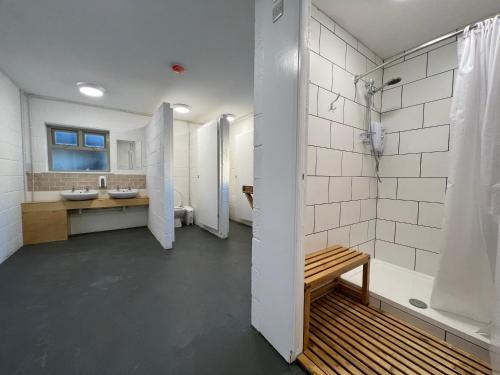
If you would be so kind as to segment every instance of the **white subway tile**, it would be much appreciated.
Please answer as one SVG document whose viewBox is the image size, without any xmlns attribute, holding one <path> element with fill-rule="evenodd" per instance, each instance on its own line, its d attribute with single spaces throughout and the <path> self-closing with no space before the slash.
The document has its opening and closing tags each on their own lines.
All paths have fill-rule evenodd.
<svg viewBox="0 0 500 375">
<path fill-rule="evenodd" d="M 372 219 L 369 221 L 368 234 L 368 239 L 371 240 L 375 240 L 376 228 L 376 219 Z"/>
<path fill-rule="evenodd" d="M 456 38 L 452 38 L 454 39 L 447 39 L 435 44 L 415 52 L 406 56 L 405 59 L 409 59 L 419 55 L 424 54 L 430 51 L 432 51 L 441 47 L 448 44 L 454 40 L 456 40 Z"/>
<path fill-rule="evenodd" d="M 437 254 L 432 252 L 416 249 L 416 257 L 415 270 L 418 272 L 430 275 L 431 276 L 435 276 L 438 268 L 440 258 L 440 254 Z"/>
<path fill-rule="evenodd" d="M 389 133 L 391 134 L 386 134 L 384 140 L 385 143 L 384 148 L 383 155 L 396 155 L 398 154 L 400 133 Z"/>
<path fill-rule="evenodd" d="M 444 215 L 444 204 L 438 203 L 419 202 L 419 214 L 418 223 L 419 225 L 430 226 L 438 228 L 441 228 L 442 226 Z"/>
<path fill-rule="evenodd" d="M 357 223 L 351 225 L 350 236 L 350 246 L 356 246 L 360 244 L 368 241 L 368 221 Z"/>
<path fill-rule="evenodd" d="M 364 243 L 357 246 L 357 249 L 362 252 L 368 254 L 372 257 L 374 256 L 374 251 L 375 241 L 373 240 L 368 240 L 370 241 Z M 370 306 L 373 306 L 378 307 L 374 305 L 374 304 L 376 299 L 372 298 L 370 298 Z"/>
<path fill-rule="evenodd" d="M 393 264 L 410 269 L 414 269 L 415 259 L 415 249 L 410 247 L 400 245 L 379 240 L 375 241 L 375 258 L 386 261 Z"/>
<path fill-rule="evenodd" d="M 344 123 L 344 97 L 338 97 L 338 94 L 333 93 L 322 88 L 319 88 L 318 97 L 318 116 L 334 121 Z"/>
<path fill-rule="evenodd" d="M 323 249 L 327 247 L 327 232 L 325 231 L 326 232 L 321 232 L 308 235 L 305 236 L 305 244 L 304 242 L 305 253 L 308 254 L 313 252 L 319 250 Z"/>
<path fill-rule="evenodd" d="M 353 224 L 359 222 L 360 216 L 360 201 L 351 201 L 347 202 L 341 202 L 341 210 L 340 225 L 343 226 Z"/>
<path fill-rule="evenodd" d="M 378 196 L 378 181 L 376 177 L 371 177 L 370 180 L 370 198 L 377 198 Z"/>
<path fill-rule="evenodd" d="M 424 119 L 423 123 L 424 127 L 434 126 L 439 125 L 450 124 L 450 114 L 452 98 L 443 99 L 427 103 L 424 104 Z"/>
<path fill-rule="evenodd" d="M 323 27 L 321 30 L 320 49 L 320 54 L 332 62 L 341 67 L 345 69 L 345 62 L 346 50 L 347 46 L 345 42 L 329 30 Z"/>
<path fill-rule="evenodd" d="M 442 47 L 429 52 L 428 57 L 428 62 L 427 75 L 429 76 L 449 70 L 451 70 L 458 67 L 457 47 L 457 43 L 455 42 L 446 45 Z"/>
<path fill-rule="evenodd" d="M 379 174 L 382 177 L 418 177 L 420 174 L 420 155 L 414 154 L 406 155 L 385 156 L 381 158 Z M 400 142 L 400 153 L 401 151 L 401 140 Z"/>
<path fill-rule="evenodd" d="M 387 111 L 401 108 L 402 101 L 400 100 L 402 99 L 401 94 L 402 90 L 401 86 L 392 89 L 384 90 L 382 93 L 382 109 L 381 107 L 382 112 L 386 112 Z"/>
<path fill-rule="evenodd" d="M 332 63 L 314 52 L 310 52 L 310 82 L 315 84 L 328 90 L 331 90 L 332 86 Z"/>
<path fill-rule="evenodd" d="M 322 231 L 335 228 L 339 226 L 340 210 L 340 203 L 331 203 L 329 204 L 315 205 L 315 232 Z"/>
<path fill-rule="evenodd" d="M 360 220 L 362 221 L 375 219 L 376 217 L 376 199 L 368 199 L 364 200 L 361 200 L 361 211 Z"/>
<path fill-rule="evenodd" d="M 421 177 L 448 177 L 448 160 L 449 152 L 435 152 L 433 153 L 422 153 Z"/>
<path fill-rule="evenodd" d="M 443 73 L 424 79 L 407 84 L 403 86 L 402 103 L 403 107 L 405 107 L 441 99 L 452 96 L 452 85 L 453 75 L 451 71 Z"/>
<path fill-rule="evenodd" d="M 401 154 L 410 153 L 431 152 L 438 151 L 447 151 L 449 142 L 449 126 L 447 125 L 413 130 L 400 133 L 400 142 L 399 151 Z"/>
<path fill-rule="evenodd" d="M 309 48 L 313 51 L 317 53 L 319 53 L 320 38 L 320 24 L 317 20 L 313 19 L 310 19 L 309 34 Z"/>
<path fill-rule="evenodd" d="M 329 177 L 322 177 L 308 176 L 306 180 L 306 204 L 309 205 L 315 204 L 328 203 L 328 193 Z"/>
<path fill-rule="evenodd" d="M 357 128 L 353 128 L 353 150 L 354 152 L 363 153 L 370 153 L 370 146 L 368 145 L 363 144 L 360 140 L 360 134 L 365 131 Z"/>
<path fill-rule="evenodd" d="M 351 46 L 355 48 L 357 48 L 358 43 L 357 39 L 344 29 L 337 24 L 335 26 L 335 34 L 336 34 L 347 43 Z"/>
<path fill-rule="evenodd" d="M 329 198 L 330 202 L 334 202 L 349 201 L 351 200 L 351 177 L 333 177 L 330 179 L 329 190 Z"/>
<path fill-rule="evenodd" d="M 406 84 L 406 83 L 418 80 L 426 77 L 426 73 L 427 55 L 422 55 L 417 57 L 389 67 L 389 68 L 384 69 L 384 83 L 385 83 L 394 78 L 401 77 L 402 79 L 398 85 Z"/>
<path fill-rule="evenodd" d="M 345 226 L 339 228 L 333 229 L 328 231 L 328 246 L 339 245 L 347 247 L 351 246 L 350 245 L 349 241 L 350 237 L 350 226 Z"/>
<path fill-rule="evenodd" d="M 368 48 L 364 45 L 358 41 L 358 51 L 362 53 L 362 54 L 373 62 L 375 62 L 375 54 Z"/>
<path fill-rule="evenodd" d="M 316 175 L 329 176 L 341 176 L 342 172 L 342 152 L 335 150 L 323 148 L 317 148 Z"/>
<path fill-rule="evenodd" d="M 414 106 L 400 109 L 382 113 L 382 123 L 385 128 L 387 133 L 395 132 L 413 129 L 421 128 L 423 120 L 423 105 Z"/>
<path fill-rule="evenodd" d="M 306 206 L 305 211 L 305 235 L 310 234 L 314 232 L 314 206 Z"/>
<path fill-rule="evenodd" d="M 346 62 L 346 70 L 355 75 L 362 74 L 366 72 L 367 64 L 367 60 L 365 56 L 360 53 L 355 49 L 348 45 L 347 47 Z"/>
<path fill-rule="evenodd" d="M 313 5 L 311 8 L 311 17 L 318 21 L 323 26 L 327 28 L 331 31 L 333 32 L 335 29 L 335 22 L 318 8 Z"/>
<path fill-rule="evenodd" d="M 379 199 L 378 202 L 377 213 L 377 217 L 380 219 L 410 223 L 417 223 L 418 213 L 418 202 L 407 201 L 386 199 Z"/>
<path fill-rule="evenodd" d="M 440 229 L 421 226 L 403 223 L 396 223 L 396 243 L 421 249 L 436 252 L 440 251 L 442 236 L 442 230 Z"/>
<path fill-rule="evenodd" d="M 362 168 L 362 155 L 360 154 L 348 152 L 343 152 L 342 163 L 342 176 L 360 176 Z"/>
<path fill-rule="evenodd" d="M 365 107 L 359 104 L 349 100 L 345 100 L 344 117 L 344 123 L 361 129 L 365 128 L 364 124 L 366 111 Z"/>
<path fill-rule="evenodd" d="M 383 198 L 396 199 L 397 189 L 397 178 L 381 178 L 381 182 L 378 182 L 378 196 L 379 198 Z"/>
<path fill-rule="evenodd" d="M 362 157 L 362 176 L 369 176 L 371 177 L 375 176 L 375 161 L 373 156 L 369 154 L 363 154 Z"/>
<path fill-rule="evenodd" d="M 352 177 L 352 200 L 367 199 L 369 198 L 369 194 L 370 194 L 369 190 L 370 186 L 370 177 Z"/>
<path fill-rule="evenodd" d="M 307 146 L 307 174 L 310 175 L 315 175 L 316 167 L 316 148 L 311 146 Z"/>
<path fill-rule="evenodd" d="M 398 184 L 397 199 L 433 202 L 444 202 L 446 186 L 446 178 L 398 178 Z"/>
<path fill-rule="evenodd" d="M 376 228 L 376 238 L 382 240 L 389 242 L 394 242 L 395 228 L 395 222 L 385 220 L 377 219 Z"/>
<path fill-rule="evenodd" d="M 311 145 L 325 147 L 330 147 L 330 121 L 314 116 L 309 115 L 308 120 L 308 145 Z"/>
<path fill-rule="evenodd" d="M 351 100 L 354 100 L 355 95 L 354 78 L 352 74 L 343 69 L 336 65 L 333 65 L 333 82 L 332 91 L 338 93 L 347 98 Z"/>
<path fill-rule="evenodd" d="M 339 123 L 333 122 L 331 130 L 331 144 L 332 148 L 340 150 L 351 151 L 353 150 L 353 128 Z"/>
<path fill-rule="evenodd" d="M 308 106 L 308 113 L 310 114 L 317 115 L 317 111 L 318 93 L 318 86 L 317 86 L 313 84 L 309 84 Z"/>
</svg>

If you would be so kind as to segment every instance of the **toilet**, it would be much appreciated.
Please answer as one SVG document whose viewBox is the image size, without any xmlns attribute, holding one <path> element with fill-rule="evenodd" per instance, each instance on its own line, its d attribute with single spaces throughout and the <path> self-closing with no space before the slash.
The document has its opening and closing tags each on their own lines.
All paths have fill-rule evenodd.
<svg viewBox="0 0 500 375">
<path fill-rule="evenodd" d="M 194 209 L 190 206 L 182 206 L 182 198 L 179 192 L 175 191 L 174 194 L 175 201 L 174 210 L 174 217 L 175 227 L 182 227 L 182 224 L 188 225 L 192 225 L 194 220 Z"/>
</svg>

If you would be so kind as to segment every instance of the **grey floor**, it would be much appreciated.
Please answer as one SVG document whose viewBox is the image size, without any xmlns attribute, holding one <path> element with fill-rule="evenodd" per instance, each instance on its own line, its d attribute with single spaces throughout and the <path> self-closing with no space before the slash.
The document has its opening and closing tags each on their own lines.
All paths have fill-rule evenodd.
<svg viewBox="0 0 500 375">
<path fill-rule="evenodd" d="M 0 374 L 65 374 L 170 374 L 304 374 L 297 365 L 288 366 L 267 342 L 250 326 L 250 295 L 251 229 L 231 222 L 230 240 L 222 240 L 196 227 L 179 228 L 176 232 L 175 250 L 165 252 L 146 228 L 140 228 L 75 236 L 67 241 L 23 247 L 0 266 Z"/>
</svg>

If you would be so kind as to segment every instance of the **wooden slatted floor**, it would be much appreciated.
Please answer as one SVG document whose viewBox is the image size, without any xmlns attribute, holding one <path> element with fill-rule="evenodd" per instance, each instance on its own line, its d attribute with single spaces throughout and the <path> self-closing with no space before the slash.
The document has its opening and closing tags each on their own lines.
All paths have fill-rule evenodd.
<svg viewBox="0 0 500 375">
<path fill-rule="evenodd" d="M 311 306 L 310 337 L 308 348 L 297 358 L 303 367 L 311 373 L 320 375 L 333 374 L 492 374 L 491 370 L 487 364 L 471 355 L 451 346 L 447 343 L 388 314 L 376 309 L 364 306 L 334 291 L 315 301 Z"/>
</svg>

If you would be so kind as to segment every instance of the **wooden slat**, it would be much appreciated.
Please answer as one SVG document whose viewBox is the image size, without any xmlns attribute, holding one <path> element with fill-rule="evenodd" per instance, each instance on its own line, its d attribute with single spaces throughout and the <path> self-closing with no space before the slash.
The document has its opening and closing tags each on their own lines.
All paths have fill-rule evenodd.
<svg viewBox="0 0 500 375">
<path fill-rule="evenodd" d="M 306 255 L 305 260 L 305 264 L 308 264 L 315 261 L 315 260 L 319 259 L 326 254 L 327 257 L 330 252 L 337 250 L 348 249 L 339 245 L 335 245 L 326 248 Z"/>
<path fill-rule="evenodd" d="M 337 307 L 324 300 L 319 303 L 320 309 L 326 313 L 340 328 L 345 327 L 347 332 L 367 338 L 383 350 L 389 352 L 396 359 L 404 363 L 406 367 L 411 368 L 413 372 L 424 374 L 432 373 L 441 374 L 455 374 L 455 372 L 433 361 L 432 358 L 410 347 L 405 347 L 397 341 L 391 340 L 386 337 L 383 332 L 376 327 L 368 326 L 361 320 L 348 314 L 344 314 L 340 312 L 341 307 Z"/>
<path fill-rule="evenodd" d="M 428 374 L 435 375 L 472 374 L 492 374 L 488 364 L 415 327 L 379 310 L 358 303 L 336 292 L 332 292 L 312 303 L 310 314 L 310 346 L 299 360 L 311 361 L 325 374 L 329 374 L 327 367 L 336 374 Z"/>
<path fill-rule="evenodd" d="M 305 272 L 330 263 L 334 264 L 333 260 L 334 261 L 342 257 L 356 252 L 357 251 L 347 249 L 345 248 L 341 248 L 322 255 L 320 258 L 314 259 L 314 261 L 305 265 Z"/>
<path fill-rule="evenodd" d="M 64 200 L 41 202 L 27 202 L 22 204 L 22 212 L 34 212 L 45 211 L 62 210 L 79 209 L 102 208 L 137 206 L 149 205 L 149 197 L 137 197 L 135 198 L 120 199 L 104 198 L 100 198 L 91 200 L 75 201 Z"/>
<path fill-rule="evenodd" d="M 307 352 L 300 354 L 297 358 L 298 361 L 304 369 L 313 375 L 327 375 L 307 356 Z"/>
<path fill-rule="evenodd" d="M 345 259 L 342 263 L 335 265 L 320 272 L 314 274 L 305 278 L 305 283 L 313 285 L 313 284 L 320 283 L 329 279 L 333 279 L 346 272 L 365 263 L 369 260 L 368 254 L 358 253 L 360 255 L 356 255 L 352 258 Z"/>
<path fill-rule="evenodd" d="M 323 250 L 320 250 L 321 254 L 310 254 L 306 257 L 305 264 L 307 266 L 320 260 L 336 254 L 340 253 L 344 251 L 349 250 L 347 247 L 338 246 L 334 246 Z M 315 255 L 313 256 L 311 258 L 311 255 Z"/>
<path fill-rule="evenodd" d="M 472 372 L 489 370 L 488 365 L 473 356 L 442 341 L 422 330 L 420 330 L 386 313 L 362 306 L 338 294 L 335 295 L 331 294 L 325 297 L 334 303 L 340 304 L 347 310 L 359 316 L 370 324 L 376 324 L 384 329 L 392 336 L 406 342 L 419 350 L 423 350 L 438 357 L 435 358 L 445 362 L 452 363 L 452 366 L 458 366 L 464 370 Z"/>
</svg>

